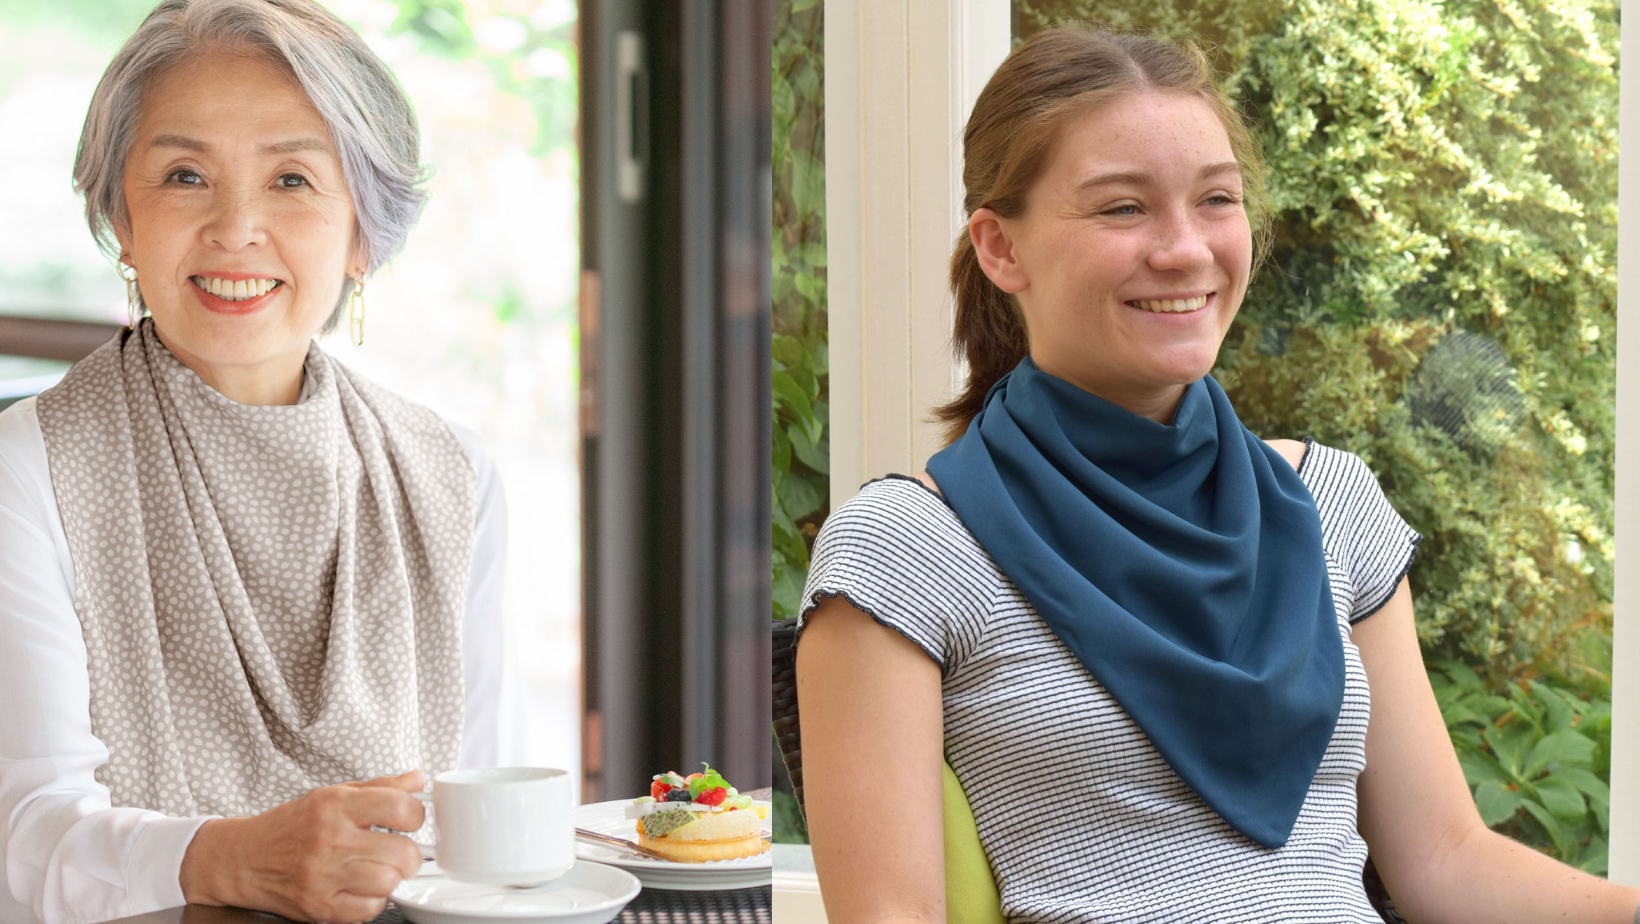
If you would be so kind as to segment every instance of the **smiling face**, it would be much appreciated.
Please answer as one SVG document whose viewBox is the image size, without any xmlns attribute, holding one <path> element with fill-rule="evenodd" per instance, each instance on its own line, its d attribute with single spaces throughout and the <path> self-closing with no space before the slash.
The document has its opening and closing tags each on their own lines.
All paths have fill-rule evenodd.
<svg viewBox="0 0 1640 924">
<path fill-rule="evenodd" d="M 1117 98 L 1068 123 L 1027 197 L 1024 213 L 1010 220 L 980 208 L 969 222 L 982 264 L 993 281 L 1016 296 L 1026 319 L 1031 357 L 1043 370 L 1138 413 L 1169 422 L 1185 386 L 1208 373 L 1245 292 L 1251 267 L 1252 233 L 1242 202 L 1241 176 L 1224 126 L 1204 100 L 1188 95 L 1149 92 Z"/>
<path fill-rule="evenodd" d="M 293 402 L 299 389 L 301 365 L 310 341 L 334 310 L 347 276 L 363 272 L 355 212 L 329 128 L 294 79 L 264 58 L 215 52 L 174 67 L 149 86 L 123 176 L 130 225 L 117 231 L 125 260 L 136 268 L 143 297 L 161 340 L 171 352 L 219 391 L 245 403 Z"/>
</svg>

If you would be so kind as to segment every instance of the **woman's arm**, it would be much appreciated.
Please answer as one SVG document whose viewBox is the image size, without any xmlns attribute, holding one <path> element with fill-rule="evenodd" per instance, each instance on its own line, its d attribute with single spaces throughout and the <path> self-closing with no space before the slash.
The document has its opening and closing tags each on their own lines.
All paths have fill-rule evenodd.
<svg viewBox="0 0 1640 924">
<path fill-rule="evenodd" d="M 474 463 L 477 479 L 476 533 L 469 573 L 467 603 L 463 627 L 464 725 L 458 765 L 462 768 L 491 767 L 503 763 L 502 750 L 504 720 L 511 717 L 517 674 L 506 625 L 504 588 L 508 533 L 507 502 L 497 467 L 472 430 L 448 424 Z"/>
<path fill-rule="evenodd" d="M 108 791 L 94 779 L 94 771 L 109 758 L 105 747 L 92 733 L 89 721 L 89 681 L 83 637 L 73 605 L 68 556 L 50 487 L 44 448 L 30 398 L 0 414 L 0 702 L 5 706 L 0 737 L 0 921 L 24 915 L 48 922 L 101 920 L 179 905 L 183 896 L 176 877 L 185 851 L 204 818 L 173 818 L 140 809 L 110 807 Z"/>
<path fill-rule="evenodd" d="M 945 921 L 942 798 L 943 719 L 940 668 L 922 649 L 897 632 L 884 627 L 840 597 L 825 598 L 808 617 L 796 654 L 797 689 L 802 726 L 807 821 L 828 919 L 833 924 L 878 924 L 882 922 L 941 922 Z"/>
<path fill-rule="evenodd" d="M 1367 767 L 1358 781 L 1359 827 L 1387 889 L 1406 918 L 1419 924 L 1529 924 L 1576 921 L 1582 924 L 1634 924 L 1640 903 L 1640 890 L 1618 885 L 1571 868 L 1485 827 L 1476 809 L 1426 675 L 1414 627 L 1412 596 L 1404 578 L 1392 598 L 1380 611 L 1356 625 L 1352 633 L 1368 674 L 1371 693 L 1371 717 L 1366 743 Z"/>
</svg>

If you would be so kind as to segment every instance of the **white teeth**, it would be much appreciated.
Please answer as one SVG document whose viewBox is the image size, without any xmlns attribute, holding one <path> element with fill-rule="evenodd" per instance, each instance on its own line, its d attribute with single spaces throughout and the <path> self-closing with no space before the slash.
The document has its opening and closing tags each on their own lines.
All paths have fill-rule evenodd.
<svg viewBox="0 0 1640 924">
<path fill-rule="evenodd" d="M 1133 300 L 1130 304 L 1147 311 L 1156 312 L 1170 312 L 1175 313 L 1193 311 L 1204 307 L 1207 301 L 1207 295 L 1186 299 L 1148 300 Z"/>
<path fill-rule="evenodd" d="M 269 278 L 233 281 L 199 276 L 194 276 L 191 280 L 202 289 L 217 297 L 231 301 L 238 301 L 262 296 L 280 284 L 278 280 Z"/>
</svg>

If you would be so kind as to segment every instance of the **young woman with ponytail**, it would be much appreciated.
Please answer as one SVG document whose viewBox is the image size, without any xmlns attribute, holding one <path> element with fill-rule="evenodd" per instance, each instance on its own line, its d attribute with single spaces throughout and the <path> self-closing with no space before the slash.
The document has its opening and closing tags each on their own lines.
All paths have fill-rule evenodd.
<svg viewBox="0 0 1640 924">
<path fill-rule="evenodd" d="M 922 475 L 873 481 L 829 518 L 815 548 L 797 657 L 809 828 L 830 922 L 944 921 L 941 760 L 961 782 L 1009 920 L 1379 922 L 1360 878 L 1368 849 L 1398 909 L 1416 922 L 1640 922 L 1640 893 L 1569 868 L 1487 829 L 1477 814 L 1423 670 L 1406 576 L 1420 538 L 1396 514 L 1359 458 L 1312 442 L 1264 441 L 1247 431 L 1209 372 L 1263 248 L 1267 217 L 1256 146 L 1198 50 L 1134 36 L 1064 28 L 1035 36 L 1005 60 L 978 100 L 964 135 L 967 229 L 952 254 L 956 344 L 970 370 L 964 393 L 937 411 L 951 438 Z"/>
</svg>

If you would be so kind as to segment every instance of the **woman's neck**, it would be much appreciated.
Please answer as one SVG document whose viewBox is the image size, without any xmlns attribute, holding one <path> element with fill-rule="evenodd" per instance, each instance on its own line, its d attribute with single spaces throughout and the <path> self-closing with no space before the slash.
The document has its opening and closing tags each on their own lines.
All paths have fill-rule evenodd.
<svg viewBox="0 0 1640 924">
<path fill-rule="evenodd" d="M 228 399 L 239 404 L 256 406 L 295 405 L 300 398 L 306 349 L 287 355 L 276 356 L 254 364 L 214 364 L 187 351 L 172 347 L 155 328 L 161 343 L 185 366 L 196 373 L 201 380 Z"/>
<path fill-rule="evenodd" d="M 1161 424 L 1170 426 L 1188 386 L 1181 384 L 1128 383 L 1107 381 L 1085 374 L 1080 375 L 1047 366 L 1032 357 L 1040 370 L 1128 411 Z"/>
</svg>

